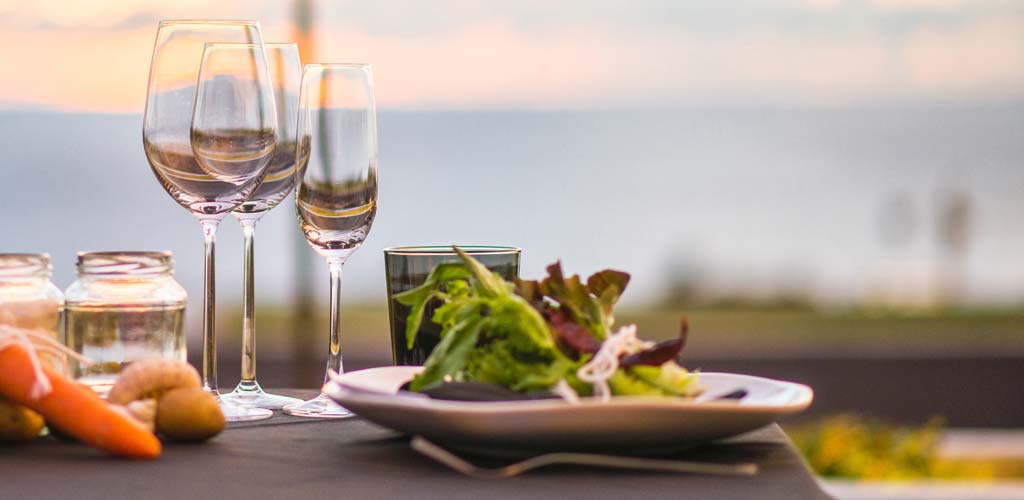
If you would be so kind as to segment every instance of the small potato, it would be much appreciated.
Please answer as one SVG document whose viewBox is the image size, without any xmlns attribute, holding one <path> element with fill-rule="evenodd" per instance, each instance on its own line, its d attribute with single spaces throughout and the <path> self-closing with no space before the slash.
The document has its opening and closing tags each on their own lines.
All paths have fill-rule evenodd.
<svg viewBox="0 0 1024 500">
<path fill-rule="evenodd" d="M 26 443 L 31 441 L 39 435 L 44 425 L 44 419 L 38 414 L 29 409 L 0 398 L 0 443 Z"/>
<path fill-rule="evenodd" d="M 201 442 L 207 440 L 220 433 L 225 427 L 225 418 L 215 398 L 200 388 L 181 388 L 171 390 L 163 394 L 158 401 L 156 412 L 156 431 L 173 440 L 184 442 Z"/>
</svg>

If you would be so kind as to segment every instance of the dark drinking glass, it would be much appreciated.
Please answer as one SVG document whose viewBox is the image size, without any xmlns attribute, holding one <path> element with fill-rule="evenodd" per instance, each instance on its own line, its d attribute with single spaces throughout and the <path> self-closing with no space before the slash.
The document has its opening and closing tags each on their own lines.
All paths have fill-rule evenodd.
<svg viewBox="0 0 1024 500">
<path fill-rule="evenodd" d="M 441 263 L 461 261 L 459 257 L 450 246 L 413 246 L 388 248 L 384 250 L 385 260 L 393 361 L 395 365 L 422 365 L 440 340 L 440 326 L 429 320 L 438 304 L 435 300 L 428 304 L 423 321 L 418 332 L 413 346 L 410 350 L 406 341 L 406 321 L 411 308 L 393 300 L 394 295 L 422 285 L 435 266 Z M 460 246 L 460 248 L 507 281 L 514 281 L 518 276 L 521 249 L 512 247 L 490 246 Z"/>
</svg>

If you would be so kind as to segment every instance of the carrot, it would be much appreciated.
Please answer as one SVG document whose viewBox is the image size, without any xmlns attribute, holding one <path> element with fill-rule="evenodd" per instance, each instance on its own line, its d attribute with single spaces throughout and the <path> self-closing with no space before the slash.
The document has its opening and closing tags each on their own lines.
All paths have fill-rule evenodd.
<svg viewBox="0 0 1024 500">
<path fill-rule="evenodd" d="M 0 349 L 0 395 L 40 413 L 46 421 L 83 442 L 100 449 L 119 456 L 142 459 L 151 459 L 160 456 L 161 445 L 155 435 L 124 413 L 119 412 L 116 406 L 110 405 L 88 388 L 77 383 L 45 366 L 40 367 L 50 381 L 50 391 L 41 397 L 33 397 L 33 387 L 36 382 L 36 368 L 28 351 L 22 345 L 10 343 Z"/>
</svg>

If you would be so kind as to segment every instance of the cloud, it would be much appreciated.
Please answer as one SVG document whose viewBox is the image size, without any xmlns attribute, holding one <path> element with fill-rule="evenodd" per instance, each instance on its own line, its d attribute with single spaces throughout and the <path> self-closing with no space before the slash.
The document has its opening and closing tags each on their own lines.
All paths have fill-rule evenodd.
<svg viewBox="0 0 1024 500">
<path fill-rule="evenodd" d="M 89 30 L 62 30 L 59 34 L 43 31 L 0 31 L 0 46 L 30 47 L 30 50 L 12 50 L 4 55 L 5 63 L 19 69 L 0 81 L 0 98 L 19 101 L 28 106 L 39 106 L 71 111 L 141 111 L 148 74 L 148 62 L 152 48 L 154 29 L 149 27 L 128 31 L 112 31 L 100 33 Z"/>
<path fill-rule="evenodd" d="M 898 11 L 956 11 L 961 10 L 968 6 L 970 2 L 967 0 L 869 0 L 868 3 L 873 10 L 893 12 Z"/>
<path fill-rule="evenodd" d="M 242 17 L 251 18 L 255 14 L 262 14 L 267 7 L 279 6 L 286 3 L 269 0 L 256 1 L 236 0 L 221 0 L 214 2 L 203 0 L 177 0 L 173 3 L 160 0 L 31 0 L 26 1 L 0 0 L 0 26 L 17 30 L 38 29 L 51 31 L 68 29 L 75 30 L 101 30 L 135 28 L 145 20 L 155 24 L 161 19 L 176 18 L 202 18 L 221 19 Z"/>
<path fill-rule="evenodd" d="M 115 27 L 139 13 L 144 11 L 145 7 L 138 2 L 130 0 L 96 0 L 76 2 L 71 2 L 60 0 L 36 0 L 25 4 L 40 23 L 59 28 L 78 28 L 82 27 L 99 28 L 110 28 Z"/>
<path fill-rule="evenodd" d="M 1009 20 L 987 21 L 952 28 L 918 27 L 895 39 L 864 28 L 837 33 L 795 35 L 769 27 L 753 28 L 731 37 L 707 37 L 685 33 L 667 36 L 663 33 L 624 35 L 584 25 L 566 25 L 557 32 L 528 33 L 506 22 L 484 22 L 444 33 L 415 36 L 381 36 L 348 24 L 321 34 L 319 54 L 324 59 L 373 61 L 378 70 L 379 97 L 389 105 L 413 107 L 526 107 L 530 108 L 726 104 L 732 103 L 838 105 L 882 100 L 919 99 L 1021 98 L 1024 87 L 1024 31 L 1019 23 Z"/>
<path fill-rule="evenodd" d="M 920 29 L 909 36 L 899 52 L 906 64 L 905 69 L 908 86 L 921 92 L 968 94 L 983 94 L 988 93 L 1019 94 L 1024 87 L 1024 32 L 1019 23 L 1003 20 L 987 20 L 951 33 L 933 28 Z"/>
<path fill-rule="evenodd" d="M 997 1 L 910 0 L 918 9 L 945 8 L 941 17 L 889 13 L 886 6 L 845 1 L 793 0 L 784 3 L 741 0 L 730 10 L 714 2 L 655 3 L 646 11 L 626 2 L 594 1 L 590 8 L 532 1 L 500 3 L 449 1 L 424 6 L 417 2 L 321 4 L 317 14 L 317 51 L 321 60 L 364 60 L 376 65 L 378 98 L 382 107 L 427 108 L 581 108 L 759 104 L 848 105 L 881 100 L 936 99 L 1019 99 L 1024 97 L 1024 16 L 1014 15 L 1021 7 Z M 291 38 L 288 3 L 230 1 L 211 3 L 189 0 L 166 6 L 157 1 L 99 0 L 103 11 L 75 7 L 62 11 L 57 0 L 38 0 L 16 6 L 0 3 L 0 44 L 6 64 L 20 69 L 0 80 L 0 108 L 9 102 L 71 110 L 141 111 L 157 17 L 262 18 L 267 41 Z M 879 12 L 856 10 L 866 6 Z"/>
</svg>

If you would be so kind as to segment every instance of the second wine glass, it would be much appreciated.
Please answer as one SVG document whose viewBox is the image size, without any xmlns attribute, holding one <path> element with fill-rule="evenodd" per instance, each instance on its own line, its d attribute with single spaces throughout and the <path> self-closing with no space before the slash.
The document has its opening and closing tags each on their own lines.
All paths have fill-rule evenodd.
<svg viewBox="0 0 1024 500">
<path fill-rule="evenodd" d="M 360 64 L 307 64 L 304 68 L 301 87 L 297 142 L 296 207 L 300 226 L 307 241 L 316 252 L 326 259 L 330 273 L 330 327 L 326 382 L 332 372 L 343 372 L 340 348 L 340 298 L 343 265 L 353 252 L 359 248 L 367 236 L 375 217 L 377 206 L 377 135 L 371 66 Z M 296 416 L 331 418 L 347 417 L 353 414 L 322 393 L 317 398 L 283 408 L 285 412 Z"/>
<path fill-rule="evenodd" d="M 241 369 L 241 379 L 233 392 L 221 396 L 226 400 L 237 404 L 272 409 L 279 409 L 287 405 L 302 402 L 299 399 L 265 392 L 256 379 L 254 265 L 255 226 L 262 217 L 286 198 L 294 188 L 296 122 L 298 107 L 298 95 L 302 69 L 297 45 L 293 43 L 264 43 L 264 50 L 266 54 L 270 79 L 273 85 L 278 128 L 278 142 L 262 183 L 246 202 L 231 211 L 242 226 L 244 244 L 243 268 L 243 331 Z"/>
<path fill-rule="evenodd" d="M 257 193 L 264 183 L 268 165 L 275 154 L 278 136 L 278 126 L 275 102 L 263 44 L 229 43 L 206 43 L 200 70 L 191 130 L 191 143 L 193 152 L 200 167 L 211 176 L 229 183 L 249 176 L 258 175 L 256 190 L 247 200 Z M 221 398 L 222 406 L 226 406 L 225 417 L 237 420 L 249 420 L 264 417 L 258 408 L 244 410 L 248 405 L 241 405 L 231 399 Z"/>
</svg>

